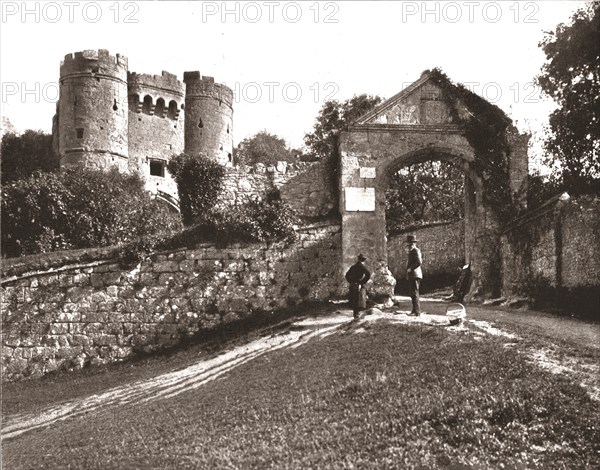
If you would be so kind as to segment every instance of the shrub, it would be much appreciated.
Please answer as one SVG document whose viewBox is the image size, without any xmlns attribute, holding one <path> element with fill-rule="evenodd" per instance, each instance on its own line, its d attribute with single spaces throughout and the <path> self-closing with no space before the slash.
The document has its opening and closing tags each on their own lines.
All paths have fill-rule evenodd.
<svg viewBox="0 0 600 470">
<path fill-rule="evenodd" d="M 171 159 L 167 167 L 178 187 L 182 220 L 185 225 L 190 225 L 204 221 L 214 205 L 221 190 L 223 178 L 225 174 L 225 167 L 203 156 L 193 156 L 181 154 Z"/>
<path fill-rule="evenodd" d="M 210 222 L 214 227 L 214 232 L 217 243 L 224 244 L 238 242 L 293 241 L 296 237 L 294 226 L 297 222 L 297 217 L 292 208 L 281 199 L 278 190 L 269 191 L 263 200 L 250 202 L 244 205 L 236 206 L 225 212 L 213 213 Z"/>
<path fill-rule="evenodd" d="M 26 179 L 9 183 L 2 188 L 2 253 L 8 257 L 66 249 L 84 248 L 129 243 L 162 231 L 171 231 L 181 226 L 177 216 L 171 213 L 159 203 L 153 200 L 144 189 L 144 183 L 138 175 L 121 173 L 115 169 L 108 172 L 82 168 L 69 168 L 59 173 L 37 173 Z"/>
</svg>

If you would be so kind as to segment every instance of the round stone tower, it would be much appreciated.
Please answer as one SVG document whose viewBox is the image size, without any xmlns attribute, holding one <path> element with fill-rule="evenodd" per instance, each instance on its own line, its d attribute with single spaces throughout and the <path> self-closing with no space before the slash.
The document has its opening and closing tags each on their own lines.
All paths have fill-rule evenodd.
<svg viewBox="0 0 600 470">
<path fill-rule="evenodd" d="M 185 106 L 185 153 L 191 155 L 204 155 L 224 165 L 232 164 L 233 144 L 233 92 L 229 87 L 214 82 L 214 78 L 206 76 L 202 77 L 198 71 L 184 73 L 184 81 L 186 85 Z"/>
<path fill-rule="evenodd" d="M 66 55 L 60 67 L 60 91 L 57 121 L 57 132 L 58 142 L 56 146 L 59 154 L 61 167 L 68 165 L 78 165 L 105 169 L 111 166 L 116 166 L 122 171 L 128 171 L 128 105 L 127 74 L 128 62 L 126 57 L 118 54 L 112 57 L 107 50 L 101 49 L 97 51 L 89 50 Z"/>
</svg>

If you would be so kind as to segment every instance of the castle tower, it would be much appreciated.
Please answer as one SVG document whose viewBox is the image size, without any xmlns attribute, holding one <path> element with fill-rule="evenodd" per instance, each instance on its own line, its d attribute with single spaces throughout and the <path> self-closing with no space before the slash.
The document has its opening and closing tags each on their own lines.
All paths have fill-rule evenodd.
<svg viewBox="0 0 600 470">
<path fill-rule="evenodd" d="M 126 57 L 118 54 L 112 57 L 107 50 L 101 49 L 97 51 L 89 50 L 66 55 L 60 67 L 60 91 L 55 138 L 58 142 L 55 147 L 58 151 L 61 167 L 67 165 L 77 165 L 101 168 L 116 166 L 122 171 L 128 171 L 128 118 L 127 95 L 127 74 L 128 62 Z"/>
<path fill-rule="evenodd" d="M 233 152 L 233 91 L 225 85 L 215 83 L 213 77 L 202 77 L 198 71 L 184 73 L 184 81 L 186 85 L 185 106 L 185 153 L 192 155 L 204 155 L 224 165 L 231 164 Z"/>
<path fill-rule="evenodd" d="M 146 189 L 155 193 L 163 193 L 177 200 L 177 188 L 166 167 L 172 156 L 182 153 L 184 149 L 184 91 L 185 85 L 173 74 L 163 71 L 161 75 L 128 73 L 129 115 L 129 170 L 139 172 L 146 181 Z"/>
</svg>

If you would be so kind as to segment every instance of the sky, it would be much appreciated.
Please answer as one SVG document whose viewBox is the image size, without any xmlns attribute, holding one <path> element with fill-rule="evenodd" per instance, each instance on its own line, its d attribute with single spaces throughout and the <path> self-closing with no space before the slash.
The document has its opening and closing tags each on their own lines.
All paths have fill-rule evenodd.
<svg viewBox="0 0 600 470">
<path fill-rule="evenodd" d="M 183 78 L 183 72 L 197 70 L 234 89 L 234 144 L 264 129 L 286 139 L 292 148 L 302 147 L 304 134 L 311 131 L 320 108 L 327 99 L 345 100 L 363 92 L 389 98 L 419 78 L 423 70 L 439 67 L 455 82 L 460 82 L 502 108 L 514 120 L 521 131 L 531 131 L 536 142 L 555 104 L 542 96 L 533 81 L 546 59 L 538 43 L 561 22 L 567 22 L 584 1 L 494 1 L 302 2 L 273 1 L 257 2 L 181 2 L 101 1 L 42 2 L 2 1 L 0 31 L 0 81 L 2 85 L 2 116 L 8 117 L 17 130 L 38 129 L 49 132 L 57 98 L 60 61 L 69 53 L 89 49 L 105 49 L 128 57 L 130 72 L 160 74 L 163 69 Z"/>
</svg>

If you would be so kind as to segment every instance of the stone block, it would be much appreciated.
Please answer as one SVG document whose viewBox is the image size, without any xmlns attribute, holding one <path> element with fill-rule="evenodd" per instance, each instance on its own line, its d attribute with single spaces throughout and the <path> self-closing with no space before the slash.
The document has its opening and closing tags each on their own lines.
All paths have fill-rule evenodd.
<svg viewBox="0 0 600 470">
<path fill-rule="evenodd" d="M 117 340 L 117 343 L 119 347 L 130 347 L 132 343 L 133 338 L 133 334 L 121 334 L 116 336 Z"/>
<path fill-rule="evenodd" d="M 153 271 L 156 272 L 160 273 L 169 272 L 171 273 L 179 271 L 179 263 L 176 261 L 161 261 L 163 262 L 158 262 L 154 263 L 153 267 Z"/>
<path fill-rule="evenodd" d="M 82 311 L 80 314 L 80 321 L 83 323 L 97 323 L 104 322 L 108 321 L 109 315 L 109 310 L 107 309 L 97 311 L 91 310 Z"/>
<path fill-rule="evenodd" d="M 102 276 L 103 282 L 105 286 L 113 286 L 120 285 L 123 281 L 123 274 L 120 272 L 107 272 L 109 273 L 104 273 Z"/>
<path fill-rule="evenodd" d="M 94 308 L 87 309 L 87 311 L 108 312 L 112 312 L 115 308 L 116 300 L 111 300 L 107 297 L 109 300 L 97 303 L 94 310 Z M 81 312 L 82 314 L 85 312 Z"/>
<path fill-rule="evenodd" d="M 92 273 L 90 279 L 91 286 L 95 288 L 102 288 L 104 285 L 103 278 L 103 274 L 96 273 Z"/>
<path fill-rule="evenodd" d="M 95 335 L 92 339 L 92 340 L 95 345 L 102 346 L 117 346 L 117 338 L 115 335 L 103 334 L 98 334 L 100 335 Z"/>
<path fill-rule="evenodd" d="M 223 268 L 222 268 L 224 272 L 240 272 L 244 270 L 245 268 L 245 264 L 243 260 L 227 260 L 223 262 Z"/>
<path fill-rule="evenodd" d="M 246 286 L 250 286 L 255 287 L 260 285 L 260 283 L 259 276 L 255 273 L 243 273 L 242 278 L 242 284 Z"/>
<path fill-rule="evenodd" d="M 74 282 L 73 276 L 69 274 L 61 274 L 59 278 L 59 285 L 62 287 L 69 287 L 73 286 Z"/>
<path fill-rule="evenodd" d="M 113 298 L 117 298 L 118 296 L 119 291 L 117 286 L 115 285 L 111 285 L 107 287 L 106 290 L 108 296 Z"/>
<path fill-rule="evenodd" d="M 70 288 L 65 291 L 64 299 L 70 302 L 76 303 L 80 302 L 83 298 L 88 296 L 90 292 L 89 289 L 83 288 L 85 287 L 76 286 Z"/>
<path fill-rule="evenodd" d="M 48 333 L 52 335 L 58 335 L 67 334 L 69 331 L 69 323 L 51 323 L 49 327 Z"/>
<path fill-rule="evenodd" d="M 83 329 L 83 333 L 89 335 L 96 333 L 100 333 L 104 331 L 104 323 L 98 322 L 88 322 L 90 323 L 85 323 Z"/>
<path fill-rule="evenodd" d="M 189 272 L 193 271 L 194 267 L 194 260 L 186 259 L 179 261 L 179 270 L 183 272 Z"/>
<path fill-rule="evenodd" d="M 85 335 L 77 334 L 75 334 L 71 336 L 70 343 L 72 346 L 89 346 L 91 341 L 89 337 Z"/>
<path fill-rule="evenodd" d="M 49 286 L 57 283 L 58 281 L 58 275 L 49 275 L 45 276 L 39 276 L 38 281 L 40 286 Z"/>
<path fill-rule="evenodd" d="M 158 278 L 158 274 L 151 272 L 147 272 L 149 273 L 142 273 L 140 276 L 140 283 L 145 286 L 149 286 L 153 285 L 157 282 Z"/>
</svg>

